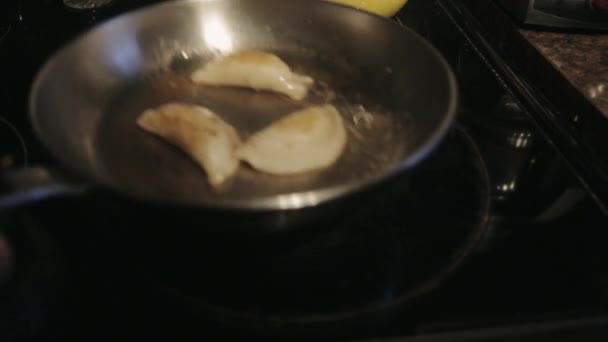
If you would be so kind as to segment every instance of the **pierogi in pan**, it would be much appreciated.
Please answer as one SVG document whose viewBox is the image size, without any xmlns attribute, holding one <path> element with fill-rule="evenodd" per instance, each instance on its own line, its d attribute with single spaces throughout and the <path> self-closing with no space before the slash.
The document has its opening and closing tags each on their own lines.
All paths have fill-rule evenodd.
<svg viewBox="0 0 608 342">
<path fill-rule="evenodd" d="M 336 108 L 331 105 L 320 105 L 293 112 L 287 115 L 252 135 L 237 152 L 239 158 L 245 161 L 257 170 L 270 174 L 281 175 L 294 174 L 326 168 L 332 165 L 337 161 L 344 150 L 347 142 L 347 134 L 342 117 Z"/>
<path fill-rule="evenodd" d="M 160 137 L 164 140 L 178 147 L 191 158 L 199 164 L 206 173 L 209 183 L 216 188 L 220 186 L 238 171 L 239 161 L 236 157 L 236 152 L 241 143 L 239 136 L 234 128 L 209 109 L 198 105 L 179 103 L 168 103 L 161 106 L 144 111 L 137 119 L 138 126 L 150 133 Z"/>
<path fill-rule="evenodd" d="M 218 188 L 236 174 L 242 161 L 258 172 L 274 175 L 285 176 L 325 169 L 336 163 L 344 151 L 347 143 L 347 132 L 342 114 L 331 104 L 311 105 L 295 111 L 284 113 L 281 117 L 260 130 L 252 133 L 243 144 L 235 128 L 222 119 L 225 114 L 229 117 L 231 113 L 215 113 L 207 107 L 183 102 L 169 102 L 163 105 L 144 111 L 137 119 L 137 125 L 146 131 L 178 147 L 198 164 L 206 173 L 211 187 Z M 190 78 L 196 83 L 215 86 L 236 86 L 279 93 L 299 102 L 306 97 L 314 81 L 311 77 L 294 73 L 287 64 L 274 54 L 255 50 L 251 50 L 226 56 L 212 61 L 190 74 Z M 242 123 L 254 119 L 243 117 Z M 230 97 L 223 101 L 239 101 Z M 247 108 L 242 108 L 243 112 L 247 113 Z"/>
<path fill-rule="evenodd" d="M 275 54 L 256 50 L 250 50 L 225 56 L 209 62 L 191 74 L 192 81 L 199 84 L 215 86 L 227 86 L 242 87 L 257 90 L 264 90 L 283 94 L 294 100 L 301 100 L 305 98 L 314 82 L 313 78 L 293 72 L 289 66 Z"/>
</svg>

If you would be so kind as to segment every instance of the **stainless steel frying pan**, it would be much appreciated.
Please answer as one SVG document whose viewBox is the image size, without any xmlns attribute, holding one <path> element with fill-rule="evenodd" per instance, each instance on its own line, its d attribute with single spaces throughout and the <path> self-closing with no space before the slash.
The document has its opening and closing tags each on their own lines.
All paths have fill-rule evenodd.
<svg viewBox="0 0 608 342">
<path fill-rule="evenodd" d="M 457 102 L 456 84 L 449 66 L 434 48 L 415 33 L 383 18 L 332 3 L 308 0 L 188 0 L 166 2 L 122 15 L 98 26 L 56 52 L 43 67 L 35 79 L 30 98 L 30 117 L 35 133 L 59 163 L 63 177 L 44 168 L 22 170 L 4 177 L 12 189 L 0 199 L 3 206 L 13 206 L 20 203 L 80 189 L 72 184 L 88 184 L 111 190 L 122 196 L 142 201 L 200 208 L 279 211 L 312 207 L 351 194 L 414 166 L 426 156 L 442 138 L 455 118 Z M 294 176 L 279 177 L 261 174 L 243 165 L 232 184 L 220 193 L 210 190 L 203 171 L 179 150 L 138 128 L 134 120 L 142 111 L 169 101 L 183 101 L 205 105 L 221 115 L 245 137 L 291 111 L 311 104 L 334 103 L 348 124 L 349 142 L 347 151 L 331 169 Z M 274 94 L 243 89 L 195 86 L 188 78 L 190 72 L 212 58 L 246 49 L 261 49 L 276 53 L 297 71 L 311 75 L 317 81 L 312 94 L 301 103 Z"/>
</svg>

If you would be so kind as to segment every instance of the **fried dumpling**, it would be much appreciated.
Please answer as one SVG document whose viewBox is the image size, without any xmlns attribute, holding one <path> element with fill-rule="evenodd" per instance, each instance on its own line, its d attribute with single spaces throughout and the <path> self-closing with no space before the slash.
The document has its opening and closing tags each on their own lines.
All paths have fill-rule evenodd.
<svg viewBox="0 0 608 342">
<path fill-rule="evenodd" d="M 236 152 L 241 143 L 240 139 L 235 129 L 210 110 L 197 105 L 178 103 L 170 103 L 144 111 L 137 119 L 138 126 L 147 131 L 178 147 L 200 165 L 206 173 L 209 183 L 214 187 L 218 187 L 235 174 L 239 166 L 239 161 L 236 157 Z"/>
<path fill-rule="evenodd" d="M 263 90 L 281 93 L 295 100 L 301 100 L 306 97 L 308 92 L 314 81 L 311 77 L 294 73 L 287 64 L 276 55 L 261 51 L 253 50 L 233 54 L 210 62 L 191 75 L 192 80 L 197 83 L 215 86 L 228 86 L 245 87 L 257 90 Z"/>
<path fill-rule="evenodd" d="M 323 105 L 311 107 L 291 113 L 252 135 L 242 146 L 238 152 L 238 157 L 245 161 L 257 170 L 267 173 L 279 175 L 286 175 L 327 168 L 337 161 L 345 148 L 347 141 L 347 135 L 343 120 L 337 109 L 331 105 Z"/>
</svg>

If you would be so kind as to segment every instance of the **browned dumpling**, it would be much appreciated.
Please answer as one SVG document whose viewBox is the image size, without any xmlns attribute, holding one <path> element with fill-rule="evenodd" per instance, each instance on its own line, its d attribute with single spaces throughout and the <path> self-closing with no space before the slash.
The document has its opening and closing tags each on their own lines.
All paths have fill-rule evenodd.
<svg viewBox="0 0 608 342">
<path fill-rule="evenodd" d="M 331 105 L 320 105 L 291 113 L 251 136 L 238 151 L 238 157 L 245 161 L 257 170 L 267 173 L 279 175 L 286 175 L 327 168 L 336 162 L 344 150 L 347 142 L 347 134 L 342 117 L 336 108 Z"/>
<path fill-rule="evenodd" d="M 162 138 L 166 141 L 178 147 L 198 163 L 205 171 L 210 184 L 214 187 L 218 187 L 235 174 L 239 166 L 239 161 L 236 157 L 236 152 L 241 143 L 240 139 L 235 129 L 210 110 L 202 106 L 180 103 L 170 103 L 144 111 L 137 119 L 137 124 L 143 129 Z"/>
<path fill-rule="evenodd" d="M 253 50 L 233 54 L 210 62 L 192 74 L 191 79 L 196 83 L 217 86 L 232 86 L 271 91 L 283 94 L 295 100 L 301 100 L 306 97 L 308 92 L 314 81 L 311 77 L 294 73 L 287 64 L 274 54 Z"/>
</svg>

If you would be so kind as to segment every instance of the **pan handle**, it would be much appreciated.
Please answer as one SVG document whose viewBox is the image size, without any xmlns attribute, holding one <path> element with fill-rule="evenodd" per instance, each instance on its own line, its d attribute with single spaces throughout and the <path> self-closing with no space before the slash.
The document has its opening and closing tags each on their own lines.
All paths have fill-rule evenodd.
<svg viewBox="0 0 608 342">
<path fill-rule="evenodd" d="M 35 202 L 59 195 L 78 195 L 84 193 L 89 187 L 83 184 L 78 184 L 71 178 L 58 171 L 44 167 L 24 167 L 24 168 L 6 171 L 0 174 L 0 210 L 5 209 L 14 208 L 21 205 Z"/>
</svg>

